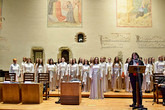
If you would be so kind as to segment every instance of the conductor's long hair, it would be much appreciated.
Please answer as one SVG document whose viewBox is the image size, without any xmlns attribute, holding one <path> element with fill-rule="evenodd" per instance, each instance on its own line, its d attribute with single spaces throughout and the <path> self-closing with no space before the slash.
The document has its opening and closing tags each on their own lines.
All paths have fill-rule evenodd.
<svg viewBox="0 0 165 110">
<path fill-rule="evenodd" d="M 133 52 L 132 55 L 131 60 L 133 60 L 133 55 L 135 54 L 139 60 L 139 56 L 137 52 Z"/>
</svg>

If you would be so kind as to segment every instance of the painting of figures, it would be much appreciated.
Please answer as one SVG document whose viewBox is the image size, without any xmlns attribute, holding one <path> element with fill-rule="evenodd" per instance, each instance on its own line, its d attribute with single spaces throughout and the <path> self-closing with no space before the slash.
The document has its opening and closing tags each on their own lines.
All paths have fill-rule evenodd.
<svg viewBox="0 0 165 110">
<path fill-rule="evenodd" d="M 2 8 L 3 0 L 0 0 L 0 29 L 2 29 L 2 17 L 3 19 L 2 14 Z"/>
<path fill-rule="evenodd" d="M 48 16 L 47 14 L 48 20 L 47 19 L 48 24 L 48 27 L 81 27 L 82 25 L 82 1 L 80 0 L 48 0 Z"/>
<path fill-rule="evenodd" d="M 117 0 L 117 12 L 116 14 L 117 18 L 116 22 L 117 20 L 117 27 L 152 27 L 152 15 L 151 4 L 151 0 Z"/>
</svg>

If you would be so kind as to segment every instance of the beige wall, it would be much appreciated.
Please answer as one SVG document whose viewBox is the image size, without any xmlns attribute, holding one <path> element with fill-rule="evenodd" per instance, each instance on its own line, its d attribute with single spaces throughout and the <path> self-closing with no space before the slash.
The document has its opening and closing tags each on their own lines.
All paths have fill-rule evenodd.
<svg viewBox="0 0 165 110">
<path fill-rule="evenodd" d="M 124 62 L 127 57 L 130 57 L 131 53 L 135 51 L 139 53 L 143 57 L 147 57 L 152 56 L 156 57 L 160 54 L 165 54 L 165 48 L 139 48 L 137 44 L 135 35 L 154 36 L 156 35 L 160 37 L 164 37 L 165 33 L 165 22 L 164 24 L 165 16 L 164 12 L 165 8 L 165 0 L 152 0 L 152 16 L 153 24 L 152 28 L 126 28 L 116 27 L 116 0 L 83 0 L 83 15 L 82 20 L 83 24 L 82 28 L 47 28 L 47 0 L 4 0 L 3 9 L 3 16 L 5 19 L 3 22 L 3 28 L 1 31 L 0 36 L 4 38 L 3 42 L 5 48 L 0 50 L 0 68 L 7 70 L 12 62 L 12 60 L 15 56 L 18 60 L 19 65 L 20 64 L 23 56 L 30 57 L 31 47 L 36 46 L 43 47 L 45 51 L 45 57 L 46 59 L 51 57 L 57 60 L 58 49 L 61 47 L 66 46 L 70 48 L 73 53 L 73 57 L 77 58 L 79 57 L 88 58 L 91 56 L 104 56 L 109 57 L 109 56 L 113 58 L 117 55 L 119 51 L 122 51 L 124 59 Z M 101 48 L 99 35 L 108 36 L 110 37 L 111 33 L 130 33 L 131 37 L 130 42 L 124 43 L 123 48 Z M 74 37 L 78 32 L 83 32 L 87 35 L 87 40 L 84 44 L 79 44 L 75 42 Z"/>
</svg>

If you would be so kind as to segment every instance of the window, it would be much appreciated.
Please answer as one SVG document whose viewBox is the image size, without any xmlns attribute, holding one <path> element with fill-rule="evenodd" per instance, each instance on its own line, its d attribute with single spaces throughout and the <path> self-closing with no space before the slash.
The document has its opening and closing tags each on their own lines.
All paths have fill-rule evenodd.
<svg viewBox="0 0 165 110">
<path fill-rule="evenodd" d="M 84 33 L 82 32 L 81 32 L 77 33 L 77 35 L 75 37 L 76 42 L 81 43 L 85 42 L 86 41 L 86 37 Z"/>
</svg>

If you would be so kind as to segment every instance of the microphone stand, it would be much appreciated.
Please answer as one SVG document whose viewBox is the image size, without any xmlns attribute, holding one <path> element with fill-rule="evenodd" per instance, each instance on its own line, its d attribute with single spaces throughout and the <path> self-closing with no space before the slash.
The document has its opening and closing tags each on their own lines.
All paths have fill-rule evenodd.
<svg viewBox="0 0 165 110">
<path fill-rule="evenodd" d="M 55 101 L 56 104 L 60 104 L 61 103 L 60 100 L 59 87 L 60 86 L 56 86 L 58 89 L 58 101 Z"/>
<path fill-rule="evenodd" d="M 57 104 L 58 104 L 62 103 L 60 101 L 60 95 L 59 90 L 61 82 L 60 79 L 61 81 L 61 77 L 59 77 L 59 82 L 60 82 L 58 86 L 56 86 L 58 89 L 58 101 L 54 102 Z"/>
<path fill-rule="evenodd" d="M 139 64 L 137 67 L 137 71 L 136 82 L 136 91 L 137 93 L 136 94 L 137 106 L 132 109 L 145 110 L 147 110 L 147 108 L 142 107 L 144 106 L 140 107 L 139 105 L 140 101 L 139 103 L 140 99 L 139 101 L 139 96 L 142 95 L 142 91 L 139 91 L 142 89 L 139 87 L 143 86 L 141 84 L 141 80 L 142 80 L 140 76 L 140 74 L 143 74 L 138 72 L 140 72 Z M 139 83 L 140 83 L 140 84 L 139 85 Z M 140 95 L 140 93 L 141 93 L 141 94 Z"/>
</svg>

